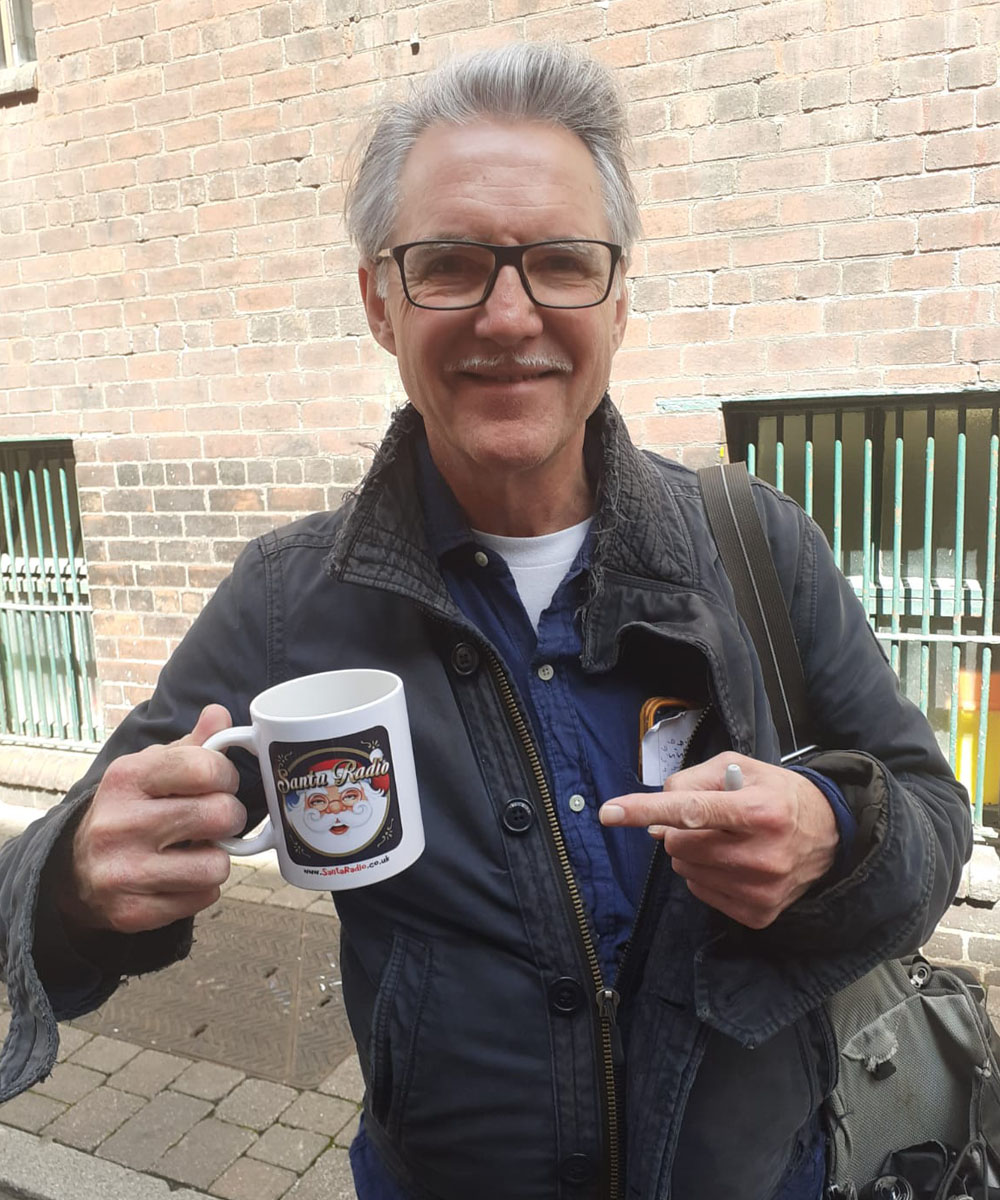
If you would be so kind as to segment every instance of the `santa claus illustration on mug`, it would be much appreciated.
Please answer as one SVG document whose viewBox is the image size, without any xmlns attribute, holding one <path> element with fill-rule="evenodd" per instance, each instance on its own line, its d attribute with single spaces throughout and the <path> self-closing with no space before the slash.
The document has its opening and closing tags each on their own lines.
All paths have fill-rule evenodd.
<svg viewBox="0 0 1000 1200">
<path fill-rule="evenodd" d="M 286 792 L 284 798 L 285 812 L 290 825 L 303 844 L 318 853 L 329 856 L 342 856 L 360 851 L 375 838 L 383 826 L 388 812 L 390 780 L 387 766 L 378 750 L 373 750 L 367 768 L 349 759 L 333 759 L 311 765 L 309 785 Z"/>
</svg>

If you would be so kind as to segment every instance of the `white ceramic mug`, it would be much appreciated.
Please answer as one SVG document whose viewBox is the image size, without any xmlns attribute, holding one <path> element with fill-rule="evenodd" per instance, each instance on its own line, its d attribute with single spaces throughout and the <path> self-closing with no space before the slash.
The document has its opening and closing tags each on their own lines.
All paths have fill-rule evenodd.
<svg viewBox="0 0 1000 1200">
<path fill-rule="evenodd" d="M 375 669 L 347 669 L 299 677 L 261 692 L 250 704 L 251 725 L 222 731 L 206 740 L 206 748 L 220 750 L 238 746 L 258 756 L 269 812 L 267 826 L 255 837 L 221 839 L 218 844 L 231 854 L 244 856 L 275 848 L 282 876 L 290 883 L 309 889 L 336 890 L 363 886 L 391 877 L 412 864 L 424 850 L 424 837 L 403 686 L 399 676 Z"/>
</svg>

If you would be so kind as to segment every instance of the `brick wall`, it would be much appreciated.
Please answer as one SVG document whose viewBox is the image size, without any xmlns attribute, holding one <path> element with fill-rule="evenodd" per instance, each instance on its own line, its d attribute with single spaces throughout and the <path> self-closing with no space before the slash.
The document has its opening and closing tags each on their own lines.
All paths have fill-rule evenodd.
<svg viewBox="0 0 1000 1200">
<path fill-rule="evenodd" d="M 147 692 L 161 663 L 247 537 L 301 512 L 333 504 L 358 477 L 400 393 L 392 362 L 369 339 L 341 223 L 342 173 L 363 113 L 452 52 L 513 39 L 551 37 L 580 44 L 617 69 L 629 96 L 646 238 L 635 256 L 631 328 L 615 367 L 613 391 L 640 442 L 698 463 L 718 450 L 721 400 L 755 395 L 996 387 L 1000 378 L 997 285 L 1000 273 L 1000 91 L 997 80 L 1000 4 L 953 0 L 621 0 L 444 0 L 407 7 L 352 0 L 36 0 L 38 94 L 0 100 L 0 437 L 60 435 L 74 438 L 95 604 L 105 718 L 109 726 Z"/>
</svg>

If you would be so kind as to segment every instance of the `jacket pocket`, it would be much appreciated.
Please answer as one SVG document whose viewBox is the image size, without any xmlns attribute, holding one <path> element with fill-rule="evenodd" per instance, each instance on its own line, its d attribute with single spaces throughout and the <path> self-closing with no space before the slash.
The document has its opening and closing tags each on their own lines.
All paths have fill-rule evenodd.
<svg viewBox="0 0 1000 1200">
<path fill-rule="evenodd" d="M 399 1135 L 415 1063 L 420 1025 L 431 977 L 431 952 L 429 947 L 413 938 L 398 933 L 393 936 L 391 951 L 381 976 L 373 1010 L 370 1053 L 371 1079 L 369 1108 L 372 1116 L 393 1138 Z"/>
</svg>

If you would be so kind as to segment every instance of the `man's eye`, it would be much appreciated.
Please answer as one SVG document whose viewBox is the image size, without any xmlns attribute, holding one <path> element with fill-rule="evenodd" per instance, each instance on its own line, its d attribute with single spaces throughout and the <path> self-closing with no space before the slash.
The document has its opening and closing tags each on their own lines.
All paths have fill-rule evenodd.
<svg viewBox="0 0 1000 1200">
<path fill-rule="evenodd" d="M 420 274 L 426 278 L 461 275 L 476 273 L 480 270 L 479 264 L 471 257 L 458 254 L 441 254 L 429 259 L 419 267 Z"/>
<path fill-rule="evenodd" d="M 540 271 L 547 275 L 581 276 L 586 278 L 594 272 L 593 264 L 588 256 L 575 253 L 562 252 L 548 254 L 541 260 L 532 264 L 532 270 Z"/>
</svg>

